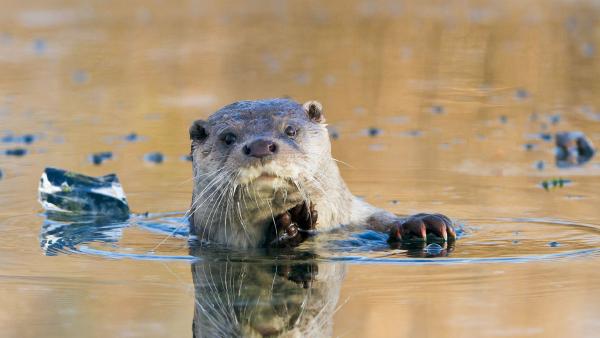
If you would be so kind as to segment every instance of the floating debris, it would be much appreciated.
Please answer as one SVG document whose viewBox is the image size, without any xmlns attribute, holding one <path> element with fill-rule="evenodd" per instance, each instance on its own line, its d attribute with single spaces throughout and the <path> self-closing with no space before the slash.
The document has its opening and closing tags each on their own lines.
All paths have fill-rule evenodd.
<svg viewBox="0 0 600 338">
<path fill-rule="evenodd" d="M 158 164 L 162 163 L 164 160 L 164 156 L 162 153 L 158 152 L 152 152 L 145 155 L 144 158 L 147 162 Z"/>
<path fill-rule="evenodd" d="M 105 161 L 113 158 L 113 156 L 112 152 L 101 152 L 90 155 L 89 160 L 95 165 L 100 165 Z"/>
<path fill-rule="evenodd" d="M 542 181 L 541 185 L 545 190 L 549 191 L 550 189 L 557 188 L 561 188 L 568 184 L 572 182 L 572 181 L 568 179 L 558 178 L 554 178 L 556 179 L 546 180 Z"/>
<path fill-rule="evenodd" d="M 27 154 L 27 149 L 23 148 L 16 148 L 12 149 L 6 149 L 5 151 L 5 155 L 10 156 L 22 157 L 23 156 Z"/>
<path fill-rule="evenodd" d="M 589 161 L 594 156 L 595 152 L 593 145 L 582 132 L 562 132 L 556 134 L 555 138 L 556 150 L 555 158 L 556 164 L 559 168 L 566 168 L 583 164 Z"/>
<path fill-rule="evenodd" d="M 92 177 L 56 168 L 46 168 L 41 177 L 38 191 L 39 201 L 46 212 L 68 216 L 109 216 L 113 219 L 127 219 L 129 215 L 129 207 L 122 187 L 117 176 L 113 174 L 100 177 Z"/>
</svg>

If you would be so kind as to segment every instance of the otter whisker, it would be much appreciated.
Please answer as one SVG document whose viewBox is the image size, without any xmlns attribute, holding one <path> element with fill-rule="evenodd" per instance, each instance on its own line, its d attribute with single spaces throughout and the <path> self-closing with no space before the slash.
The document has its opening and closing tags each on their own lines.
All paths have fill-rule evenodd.
<svg viewBox="0 0 600 338">
<path fill-rule="evenodd" d="M 191 211 L 194 207 L 193 205 L 199 201 L 201 201 L 204 196 L 203 194 L 209 189 L 213 187 L 216 184 L 221 182 L 223 178 L 227 178 L 231 172 L 230 170 L 225 170 L 220 176 L 218 175 L 213 178 L 203 189 L 203 190 L 199 192 L 194 202 L 190 208 L 190 212 L 185 214 L 184 217 L 189 217 L 189 215 L 193 214 L 195 210 Z"/>
<path fill-rule="evenodd" d="M 216 215 L 219 208 L 212 208 L 212 209 L 209 213 L 209 217 L 205 221 L 202 236 L 204 239 L 204 235 L 207 228 L 208 226 L 208 234 L 209 238 L 211 237 L 212 229 L 214 224 L 213 220 Z M 220 205 L 222 200 L 225 196 L 225 190 L 223 189 L 218 189 L 214 191 L 219 195 L 216 196 L 218 196 L 214 205 Z M 221 212 L 223 211 L 221 208 Z"/>
<path fill-rule="evenodd" d="M 210 194 L 197 208 L 198 209 L 202 206 L 216 199 L 218 204 L 220 198 L 223 193 L 221 189 L 214 189 Z M 204 236 L 207 229 L 206 225 L 207 226 L 212 217 L 212 213 L 216 210 L 212 208 L 208 215 L 204 219 L 204 225 L 202 228 L 202 233 L 201 237 L 204 241 L 206 239 Z M 210 236 L 210 231 L 209 234 Z"/>
<path fill-rule="evenodd" d="M 232 171 L 230 170 L 222 173 L 222 175 L 218 175 L 213 178 L 204 188 L 203 190 L 198 193 L 198 197 L 197 200 L 202 200 L 202 197 L 204 197 L 204 193 L 210 192 L 214 192 L 215 189 L 212 191 L 209 190 L 217 185 L 222 183 L 223 179 L 229 178 L 229 176 Z"/>
</svg>

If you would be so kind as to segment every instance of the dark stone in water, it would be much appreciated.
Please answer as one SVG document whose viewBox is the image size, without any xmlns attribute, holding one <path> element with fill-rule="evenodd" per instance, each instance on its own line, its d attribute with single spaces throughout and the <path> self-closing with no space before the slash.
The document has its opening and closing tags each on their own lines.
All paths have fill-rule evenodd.
<svg viewBox="0 0 600 338">
<path fill-rule="evenodd" d="M 46 168 L 41 178 L 38 191 L 40 202 L 48 214 L 58 214 L 71 217 L 90 216 L 107 216 L 114 220 L 121 220 L 129 218 L 129 207 L 122 187 L 116 175 L 112 174 L 100 177 L 92 177 L 56 168 Z"/>
<path fill-rule="evenodd" d="M 381 134 L 381 129 L 373 127 L 370 127 L 367 132 L 369 136 L 374 137 L 375 137 Z"/>
<path fill-rule="evenodd" d="M 508 117 L 506 115 L 502 115 L 501 117 L 500 115 L 500 122 L 504 124 L 506 124 L 508 121 Z"/>
<path fill-rule="evenodd" d="M 46 51 L 47 45 L 46 47 L 46 42 L 44 39 L 40 38 L 34 40 L 33 48 L 37 54 L 42 54 Z"/>
<path fill-rule="evenodd" d="M 133 132 L 125 136 L 125 140 L 131 142 L 137 141 L 139 138 L 139 136 L 135 133 Z"/>
<path fill-rule="evenodd" d="M 545 167 L 545 162 L 543 161 L 538 161 L 536 164 L 536 169 L 541 170 L 543 170 Z"/>
<path fill-rule="evenodd" d="M 555 241 L 551 241 L 553 242 L 549 242 L 548 245 L 551 247 L 559 247 L 560 245 L 560 243 Z"/>
<path fill-rule="evenodd" d="M 534 149 L 535 147 L 535 145 L 530 143 L 528 143 L 524 145 L 525 149 L 528 151 L 530 151 Z"/>
<path fill-rule="evenodd" d="M 147 162 L 158 164 L 162 163 L 164 160 L 164 156 L 162 153 L 158 152 L 153 152 L 146 154 L 144 157 Z"/>
<path fill-rule="evenodd" d="M 542 181 L 541 186 L 547 191 L 553 188 L 561 188 L 570 183 L 571 183 L 571 180 L 567 179 L 559 178 L 554 178 L 556 179 Z"/>
<path fill-rule="evenodd" d="M 540 133 L 539 135 L 542 140 L 547 141 L 551 141 L 552 139 L 552 134 L 548 133 Z"/>
<path fill-rule="evenodd" d="M 557 167 L 562 168 L 566 168 L 584 164 L 590 160 L 595 155 L 595 149 L 591 143 L 582 132 L 562 132 L 556 134 L 555 138 L 556 150 L 555 158 Z"/>
<path fill-rule="evenodd" d="M 113 155 L 112 152 L 98 152 L 100 153 L 95 153 L 91 155 L 90 156 L 90 160 L 94 165 L 98 165 L 102 164 L 105 160 L 112 159 Z"/>
<path fill-rule="evenodd" d="M 339 135 L 340 136 L 338 129 L 333 126 L 327 126 L 327 128 L 329 135 L 331 139 L 335 140 L 339 139 Z"/>
<path fill-rule="evenodd" d="M 560 122 L 561 118 L 562 117 L 558 114 L 550 116 L 550 122 L 554 125 L 558 124 Z"/>
<path fill-rule="evenodd" d="M 529 95 L 528 91 L 522 88 L 520 88 L 516 90 L 515 93 L 516 98 L 521 99 L 525 99 L 529 97 Z"/>
<path fill-rule="evenodd" d="M 73 82 L 77 84 L 83 84 L 87 82 L 88 78 L 88 73 L 83 70 L 77 70 L 73 72 L 72 77 Z"/>
<path fill-rule="evenodd" d="M 431 107 L 431 109 L 432 113 L 437 114 L 443 114 L 444 112 L 444 107 L 440 105 L 435 105 Z"/>
<path fill-rule="evenodd" d="M 21 157 L 27 154 L 27 149 L 23 148 L 15 148 L 13 149 L 9 149 L 5 150 L 5 154 L 9 156 L 12 156 Z"/>
<path fill-rule="evenodd" d="M 25 134 L 20 136 L 12 135 L 7 135 L 3 137 L 2 137 L 1 141 L 4 143 L 21 143 L 30 144 L 34 142 L 35 140 L 35 135 L 31 134 Z"/>
</svg>

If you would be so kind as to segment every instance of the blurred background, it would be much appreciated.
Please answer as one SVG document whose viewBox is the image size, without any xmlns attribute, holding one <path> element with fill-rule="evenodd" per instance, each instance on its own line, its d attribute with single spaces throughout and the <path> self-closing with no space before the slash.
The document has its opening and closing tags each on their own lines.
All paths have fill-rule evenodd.
<svg viewBox="0 0 600 338">
<path fill-rule="evenodd" d="M 595 143 L 600 145 L 600 22 L 600 1 L 351 1 L 19 1 L 3 0 L 0 15 L 0 137 L 0 236 L 0 337 L 67 336 L 190 337 L 194 302 L 189 264 L 121 260 L 69 255 L 46 257 L 40 249 L 38 235 L 43 220 L 36 199 L 37 184 L 44 167 L 55 166 L 91 175 L 118 173 L 134 212 L 185 211 L 191 196 L 188 127 L 193 120 L 206 117 L 220 107 L 237 100 L 288 96 L 298 101 L 320 100 L 329 124 L 334 157 L 349 164 L 340 167 L 351 190 L 375 204 L 401 214 L 428 211 L 442 212 L 473 226 L 473 236 L 455 251 L 465 257 L 546 254 L 560 250 L 596 248 L 597 234 L 570 227 L 544 226 L 515 222 L 507 227 L 487 227 L 499 219 L 547 219 L 599 228 L 600 162 L 596 158 L 582 167 L 564 170 L 554 166 L 553 132 L 581 130 Z M 333 318 L 335 336 L 464 337 L 595 337 L 600 327 L 597 317 L 600 301 L 598 257 L 573 260 L 515 264 L 433 266 L 351 265 L 339 298 L 345 301 Z M 135 232 L 124 235 L 125 247 L 152 247 L 161 237 Z M 561 176 L 573 184 L 546 192 L 540 183 Z M 185 254 L 185 240 L 166 245 L 172 252 Z M 110 152 L 112 158 L 94 162 L 93 153 Z M 558 239 L 559 249 L 545 244 Z"/>
</svg>

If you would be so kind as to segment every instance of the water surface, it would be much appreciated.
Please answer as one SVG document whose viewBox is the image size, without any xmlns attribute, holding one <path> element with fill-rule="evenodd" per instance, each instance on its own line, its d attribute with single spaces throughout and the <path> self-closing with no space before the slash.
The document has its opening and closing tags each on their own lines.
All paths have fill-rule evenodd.
<svg viewBox="0 0 600 338">
<path fill-rule="evenodd" d="M 407 2 L 249 2 L 242 4 L 201 1 L 160 3 L 154 2 L 4 2 L 0 19 L 0 137 L 14 135 L 13 141 L 0 143 L 1 150 L 26 149 L 24 156 L 0 155 L 0 298 L 0 331 L 3 337 L 192 337 L 192 322 L 207 335 L 229 335 L 232 325 L 219 327 L 215 322 L 234 323 L 246 334 L 269 333 L 295 323 L 310 332 L 353 337 L 595 337 L 600 329 L 599 211 L 600 161 L 597 156 L 580 168 L 560 169 L 555 166 L 553 142 L 546 137 L 558 131 L 582 130 L 596 145 L 600 144 L 600 99 L 597 25 L 600 9 L 593 1 Z M 292 255 L 269 257 L 256 253 L 192 250 L 184 236 L 165 237 L 165 230 L 144 222 L 172 225 L 179 214 L 167 216 L 161 213 L 186 211 L 191 195 L 191 167 L 183 157 L 189 152 L 188 125 L 233 100 L 285 96 L 301 101 L 316 99 L 323 103 L 332 134 L 333 153 L 351 190 L 375 205 L 403 214 L 427 211 L 445 213 L 465 225 L 465 233 L 448 257 L 426 258 L 387 248 L 377 236 L 361 233 L 330 233 Z M 36 200 L 37 179 L 47 165 L 94 175 L 118 172 L 133 211 L 158 215 L 133 224 L 109 224 L 75 231 L 76 245 L 48 252 L 40 245 L 47 223 Z M 558 177 L 572 183 L 546 191 L 541 183 Z M 96 166 L 89 156 L 108 151 L 113 155 Z M 302 318 L 318 318 L 313 328 Z"/>
</svg>

